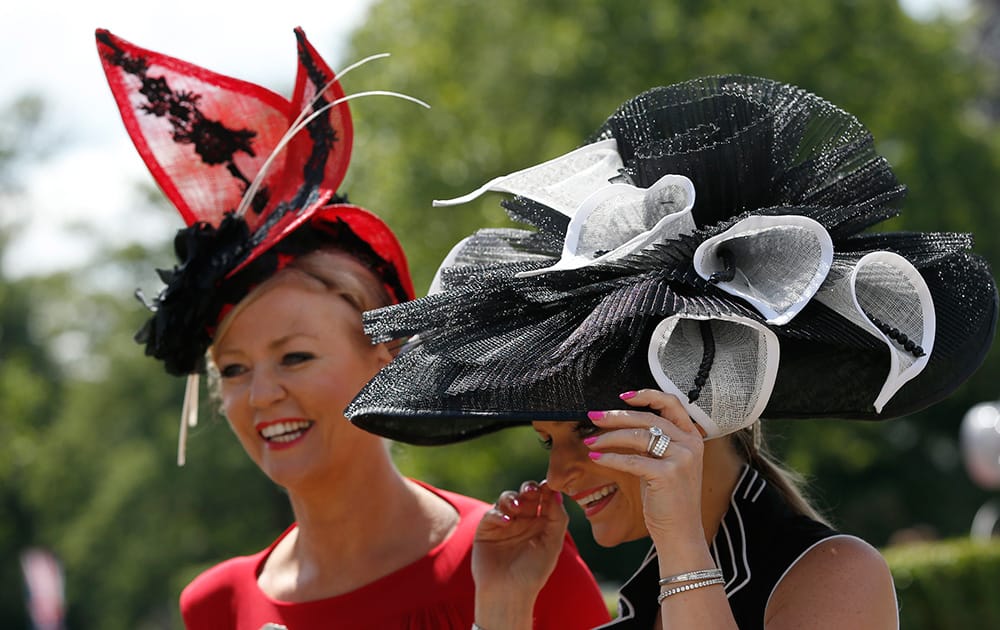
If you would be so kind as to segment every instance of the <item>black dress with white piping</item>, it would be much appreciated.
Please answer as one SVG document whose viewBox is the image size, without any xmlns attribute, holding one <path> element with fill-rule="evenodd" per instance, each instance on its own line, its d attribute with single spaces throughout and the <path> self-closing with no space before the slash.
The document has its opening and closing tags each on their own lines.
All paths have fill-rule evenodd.
<svg viewBox="0 0 1000 630">
<path fill-rule="evenodd" d="M 772 594 L 781 579 L 801 557 L 819 542 L 840 534 L 826 525 L 794 511 L 775 488 L 770 485 L 758 471 L 746 465 L 732 494 L 729 508 L 709 549 L 726 582 L 724 587 L 737 624 L 741 630 L 763 630 L 765 609 Z M 652 548 L 639 569 L 620 589 L 618 618 L 601 628 L 631 628 L 647 630 L 653 627 L 659 607 L 655 601 L 660 590 L 656 549 Z"/>
</svg>

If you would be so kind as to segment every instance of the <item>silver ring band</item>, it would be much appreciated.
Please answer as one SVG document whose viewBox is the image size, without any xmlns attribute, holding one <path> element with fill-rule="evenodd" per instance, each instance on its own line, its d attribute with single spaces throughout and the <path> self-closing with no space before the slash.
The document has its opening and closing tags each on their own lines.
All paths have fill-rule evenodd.
<svg viewBox="0 0 1000 630">
<path fill-rule="evenodd" d="M 648 431 L 650 434 L 650 438 L 648 443 L 646 449 L 647 454 L 652 454 L 653 447 L 658 438 L 662 436 L 663 434 L 662 430 L 658 427 L 654 425 L 649 427 Z"/>
<path fill-rule="evenodd" d="M 647 454 L 658 459 L 662 458 L 670 442 L 670 436 L 663 433 L 662 429 L 654 425 L 649 428 L 650 436 L 650 440 L 646 449 Z"/>
<path fill-rule="evenodd" d="M 670 443 L 671 439 L 669 435 L 660 435 L 650 451 L 650 455 L 655 458 L 659 459 L 663 457 Z"/>
</svg>

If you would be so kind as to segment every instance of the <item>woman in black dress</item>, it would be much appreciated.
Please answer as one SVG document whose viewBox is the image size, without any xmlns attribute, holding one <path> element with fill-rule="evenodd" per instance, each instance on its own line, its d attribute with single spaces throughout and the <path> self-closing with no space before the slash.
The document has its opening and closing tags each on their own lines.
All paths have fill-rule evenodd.
<svg viewBox="0 0 1000 630">
<path fill-rule="evenodd" d="M 438 272 L 435 295 L 365 314 L 366 329 L 376 340 L 416 335 L 397 359 L 361 392 L 347 412 L 353 422 L 371 431 L 413 443 L 439 443 L 466 439 L 507 426 L 530 423 L 550 452 L 547 481 L 504 493 L 480 524 L 474 554 L 478 623 L 488 630 L 530 627 L 530 604 L 552 566 L 552 550 L 567 525 L 562 494 L 580 503 L 597 542 L 608 547 L 649 536 L 653 547 L 640 569 L 622 589 L 616 628 L 892 628 L 898 625 L 892 579 L 884 560 L 870 544 L 832 529 L 807 505 L 786 473 L 767 457 L 759 439 L 760 418 L 889 418 L 917 411 L 944 398 L 978 367 L 993 338 L 997 312 L 997 291 L 986 262 L 970 253 L 969 235 L 863 232 L 895 214 L 904 192 L 865 128 L 851 115 L 800 88 L 755 77 L 723 76 L 652 89 L 625 102 L 582 147 L 549 162 L 494 180 L 459 203 L 491 189 L 516 195 L 503 203 L 511 217 L 538 230 L 482 229 L 455 247 Z"/>
</svg>

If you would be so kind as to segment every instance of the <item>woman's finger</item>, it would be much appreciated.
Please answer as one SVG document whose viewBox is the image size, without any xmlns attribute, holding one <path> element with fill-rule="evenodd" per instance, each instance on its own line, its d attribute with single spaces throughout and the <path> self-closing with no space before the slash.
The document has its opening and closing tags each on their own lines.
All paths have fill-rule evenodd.
<svg viewBox="0 0 1000 630">
<path fill-rule="evenodd" d="M 484 513 L 477 528 L 476 535 L 476 540 L 482 540 L 486 541 L 496 539 L 496 537 L 502 537 L 507 535 L 504 533 L 511 523 L 511 518 L 494 507 Z"/>
<path fill-rule="evenodd" d="M 563 497 L 562 493 L 551 488 L 544 480 L 538 488 L 540 497 L 539 510 L 538 515 L 545 517 L 551 520 L 564 518 L 568 520 L 568 516 L 563 505 Z"/>
<path fill-rule="evenodd" d="M 661 454 L 656 458 L 662 458 L 670 444 L 681 443 L 693 438 L 669 422 L 660 420 L 652 422 L 649 426 L 611 430 L 584 439 L 584 444 L 593 451 L 612 450 L 629 453 L 636 453 L 652 457 L 657 451 Z"/>
<path fill-rule="evenodd" d="M 510 490 L 502 492 L 495 503 L 494 510 L 510 519 L 525 517 L 533 517 L 541 514 L 545 503 L 550 500 L 554 491 L 547 487 L 543 489 L 541 484 L 532 480 L 523 483 L 517 491 Z"/>
<path fill-rule="evenodd" d="M 519 509 L 520 503 L 518 500 L 518 495 L 516 492 L 507 490 L 501 493 L 495 504 L 495 509 L 506 515 L 511 515 Z"/>
<path fill-rule="evenodd" d="M 661 474 L 664 461 L 640 453 L 620 453 L 604 451 L 593 451 L 589 453 L 590 458 L 600 465 L 634 475 L 643 479 L 652 479 Z"/>
<path fill-rule="evenodd" d="M 653 389 L 641 389 L 643 390 L 625 392 L 619 395 L 622 400 L 631 406 L 648 408 L 661 417 L 670 421 L 684 431 L 689 433 L 697 431 L 701 436 L 705 437 L 705 431 L 698 424 L 693 421 L 687 411 L 676 396 Z"/>
</svg>

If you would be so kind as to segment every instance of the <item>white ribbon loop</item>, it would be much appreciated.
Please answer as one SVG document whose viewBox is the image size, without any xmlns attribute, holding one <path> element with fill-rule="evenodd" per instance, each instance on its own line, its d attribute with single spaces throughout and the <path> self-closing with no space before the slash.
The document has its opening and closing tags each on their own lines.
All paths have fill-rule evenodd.
<svg viewBox="0 0 1000 630">
<path fill-rule="evenodd" d="M 833 258 L 833 244 L 830 235 L 819 222 L 803 216 L 790 215 L 786 216 L 753 216 L 739 222 L 724 232 L 705 241 L 696 250 L 693 261 L 695 269 L 700 276 L 715 283 L 726 292 L 746 300 L 772 325 L 784 325 L 799 313 L 820 288 L 829 271 Z"/>
<path fill-rule="evenodd" d="M 666 175 L 647 189 L 621 183 L 605 185 L 586 198 L 570 220 L 560 261 L 549 267 L 521 273 L 517 277 L 527 277 L 557 271 L 574 269 L 619 259 L 641 249 L 654 242 L 676 238 L 680 233 L 694 231 L 695 225 L 691 211 L 694 205 L 695 191 L 693 183 L 682 175 Z"/>
<path fill-rule="evenodd" d="M 738 316 L 719 316 L 715 318 L 677 314 L 662 320 L 653 332 L 648 351 L 648 360 L 651 373 L 662 391 L 676 395 L 694 421 L 705 430 L 707 438 L 721 437 L 751 425 L 760 417 L 769 400 L 776 380 L 780 351 L 777 336 L 760 322 Z"/>
<path fill-rule="evenodd" d="M 593 191 L 608 184 L 610 180 L 620 175 L 623 164 L 614 138 L 590 144 L 538 165 L 491 180 L 475 191 L 453 199 L 432 201 L 435 207 L 457 205 L 469 202 L 490 191 L 505 192 L 529 198 L 571 217 L 585 198 Z"/>
<path fill-rule="evenodd" d="M 868 254 L 856 261 L 836 261 L 830 278 L 817 295 L 817 299 L 835 311 L 883 341 L 890 351 L 890 369 L 882 388 L 872 404 L 879 414 L 885 405 L 905 383 L 917 376 L 927 364 L 934 345 L 936 321 L 932 297 L 924 279 L 913 265 L 903 257 L 892 252 L 881 251 Z"/>
</svg>

